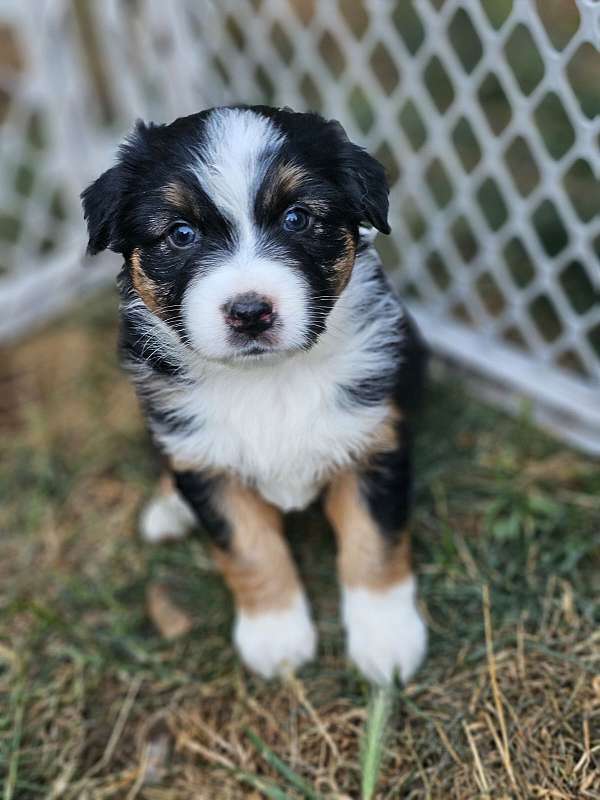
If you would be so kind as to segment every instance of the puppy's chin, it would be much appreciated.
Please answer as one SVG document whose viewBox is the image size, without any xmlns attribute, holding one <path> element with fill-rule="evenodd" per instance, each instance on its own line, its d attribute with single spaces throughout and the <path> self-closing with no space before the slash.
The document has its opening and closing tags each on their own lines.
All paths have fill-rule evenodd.
<svg viewBox="0 0 600 800">
<path fill-rule="evenodd" d="M 275 364 L 279 363 L 287 358 L 291 355 L 290 351 L 272 350 L 261 350 L 256 348 L 252 350 L 241 351 L 234 354 L 228 363 L 238 366 L 244 366 L 251 367 L 257 365 Z"/>
<path fill-rule="evenodd" d="M 290 358 L 299 353 L 304 351 L 309 348 L 301 347 L 282 348 L 254 346 L 253 347 L 239 348 L 231 352 L 231 354 L 218 359 L 210 359 L 219 363 L 233 366 L 250 367 L 261 365 L 275 365 Z"/>
<path fill-rule="evenodd" d="M 295 355 L 308 349 L 313 345 L 287 347 L 257 342 L 243 345 L 232 346 L 222 353 L 210 353 L 192 344 L 192 348 L 202 360 L 226 366 L 247 367 L 279 363 Z"/>
</svg>

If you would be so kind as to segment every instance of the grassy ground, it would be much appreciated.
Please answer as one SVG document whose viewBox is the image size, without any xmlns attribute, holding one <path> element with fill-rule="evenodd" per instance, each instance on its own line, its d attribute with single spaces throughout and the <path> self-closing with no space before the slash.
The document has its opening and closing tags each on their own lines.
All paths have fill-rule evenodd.
<svg viewBox="0 0 600 800">
<path fill-rule="evenodd" d="M 135 538 L 135 517 L 159 470 L 130 390 L 116 365 L 113 297 L 106 298 L 0 355 L 0 778 L 6 800 L 45 797 L 65 799 L 143 798 L 147 800 L 260 797 L 360 797 L 367 757 L 361 757 L 370 688 L 345 663 L 337 613 L 333 542 L 316 510 L 290 520 L 290 537 L 315 605 L 321 640 L 318 662 L 287 681 L 268 684 L 244 672 L 230 647 L 231 602 L 207 557 L 203 538 L 153 549 Z M 599 615 L 600 475 L 597 465 L 543 437 L 524 419 L 513 421 L 463 396 L 459 387 L 443 383 L 432 388 L 419 439 L 419 478 L 414 528 L 424 610 L 432 632 L 429 659 L 414 683 L 394 695 L 374 797 L 379 798 L 600 798 L 600 646 Z M 381 705 L 372 711 L 371 722 L 387 715 Z"/>
</svg>

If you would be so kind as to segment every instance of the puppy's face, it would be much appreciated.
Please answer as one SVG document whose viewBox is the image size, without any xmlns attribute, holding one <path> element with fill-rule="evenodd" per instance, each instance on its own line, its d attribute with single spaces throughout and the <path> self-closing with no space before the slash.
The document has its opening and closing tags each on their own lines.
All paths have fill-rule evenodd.
<svg viewBox="0 0 600 800">
<path fill-rule="evenodd" d="M 363 150 L 349 142 L 340 125 L 315 115 L 261 107 L 217 108 L 158 127 L 139 125 L 121 149 L 118 162 L 82 194 L 90 237 L 89 252 L 110 248 L 125 255 L 128 291 L 136 293 L 150 311 L 175 329 L 183 341 L 205 358 L 226 361 L 310 348 L 325 328 L 329 312 L 348 281 L 354 264 L 360 223 L 366 221 L 387 234 L 387 187 L 382 167 Z"/>
</svg>

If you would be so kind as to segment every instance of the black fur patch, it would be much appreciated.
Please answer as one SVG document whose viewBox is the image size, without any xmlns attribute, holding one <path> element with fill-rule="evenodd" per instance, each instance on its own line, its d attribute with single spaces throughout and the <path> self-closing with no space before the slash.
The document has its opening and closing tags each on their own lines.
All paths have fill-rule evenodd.
<svg viewBox="0 0 600 800">
<path fill-rule="evenodd" d="M 203 527 L 217 546 L 226 550 L 230 545 L 232 533 L 229 523 L 215 507 L 213 500 L 214 495 L 219 483 L 219 478 L 194 471 L 183 471 L 173 473 L 177 488 L 186 501 L 194 511 Z"/>
<path fill-rule="evenodd" d="M 180 365 L 169 359 L 167 354 L 161 352 L 149 342 L 147 336 L 136 320 L 135 315 L 122 312 L 120 322 L 118 348 L 123 364 L 129 366 L 144 364 L 148 366 L 157 374 L 174 378 L 179 375 Z"/>
<path fill-rule="evenodd" d="M 361 488 L 373 518 L 386 538 L 392 543 L 396 543 L 401 535 L 410 515 L 413 483 L 412 478 L 411 447 L 409 425 L 401 421 L 398 425 L 399 445 L 394 451 L 378 454 L 372 459 L 368 468 L 361 473 Z"/>
</svg>

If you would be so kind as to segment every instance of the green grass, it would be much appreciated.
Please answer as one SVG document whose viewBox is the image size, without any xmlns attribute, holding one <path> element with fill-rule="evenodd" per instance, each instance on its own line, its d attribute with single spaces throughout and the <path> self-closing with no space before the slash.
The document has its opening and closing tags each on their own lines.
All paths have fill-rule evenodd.
<svg viewBox="0 0 600 800">
<path fill-rule="evenodd" d="M 289 517 L 289 538 L 313 604 L 320 634 L 319 659 L 290 681 L 270 685 L 244 672 L 230 647 L 231 602 L 212 566 L 203 537 L 153 549 L 135 538 L 135 519 L 142 501 L 151 493 L 159 468 L 129 386 L 119 372 L 115 355 L 114 298 L 109 296 L 2 355 L 0 441 L 0 774 L 5 799 L 113 797 L 173 798 L 271 796 L 300 797 L 487 797 L 485 785 L 512 797 L 532 797 L 536 786 L 575 797 L 598 766 L 594 740 L 598 738 L 600 477 L 597 463 L 571 452 L 532 427 L 525 412 L 515 421 L 465 396 L 458 383 L 432 384 L 418 434 L 414 542 L 423 606 L 432 637 L 427 663 L 408 689 L 372 701 L 369 686 L 345 662 L 339 623 L 333 540 L 317 508 Z M 147 606 L 148 589 L 158 584 L 193 622 L 191 632 L 171 642 L 160 637 Z M 504 754 L 499 708 L 504 710 L 510 760 Z M 486 630 L 482 587 L 490 596 L 489 626 Z"/>
<path fill-rule="evenodd" d="M 387 687 L 375 690 L 369 706 L 366 726 L 362 741 L 361 754 L 361 797 L 365 800 L 371 800 L 374 796 L 379 782 L 379 778 L 384 751 L 384 742 L 387 728 L 392 711 L 393 699 L 393 689 Z"/>
</svg>

